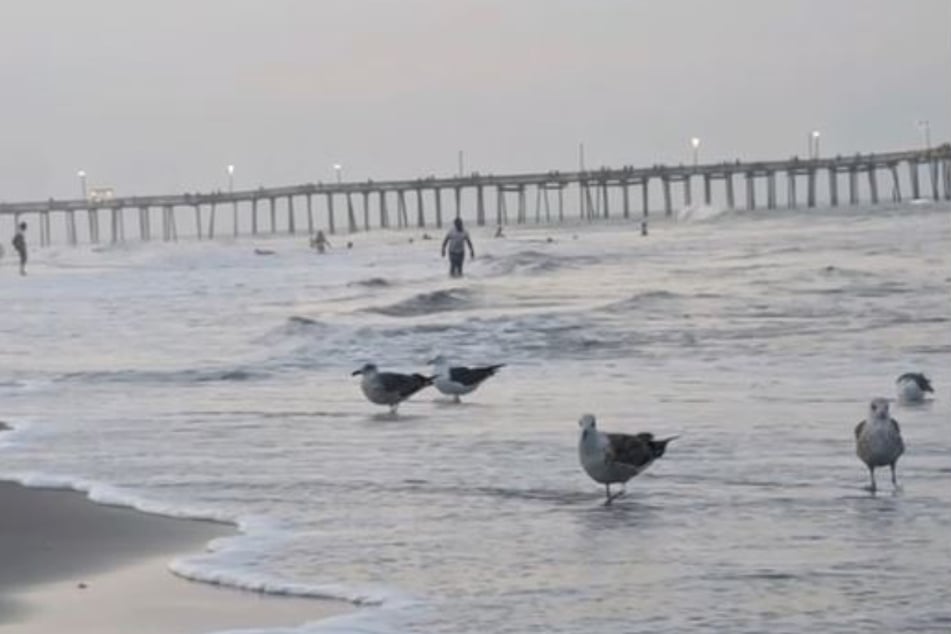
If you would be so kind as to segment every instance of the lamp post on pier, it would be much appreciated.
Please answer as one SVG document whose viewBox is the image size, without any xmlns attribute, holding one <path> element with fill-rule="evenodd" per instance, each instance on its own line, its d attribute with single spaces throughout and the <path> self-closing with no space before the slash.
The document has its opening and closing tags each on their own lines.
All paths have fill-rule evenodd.
<svg viewBox="0 0 951 634">
<path fill-rule="evenodd" d="M 83 200 L 87 200 L 88 196 L 86 173 L 84 170 L 80 169 L 77 173 L 78 178 L 80 179 L 81 195 Z"/>
<path fill-rule="evenodd" d="M 228 164 L 226 169 L 228 176 L 228 189 L 229 195 L 234 193 L 234 178 L 235 166 L 232 164 Z M 238 234 L 238 213 L 237 200 L 232 200 L 233 212 L 233 234 L 236 238 Z"/>
<path fill-rule="evenodd" d="M 693 164 L 695 168 L 698 164 L 698 160 L 699 148 L 701 144 L 701 140 L 697 137 L 692 137 L 690 141 L 692 149 Z"/>
<path fill-rule="evenodd" d="M 809 157 L 813 159 L 818 159 L 820 156 L 820 132 L 817 130 L 813 130 L 810 135 L 810 148 Z"/>
<path fill-rule="evenodd" d="M 931 147 L 930 132 L 930 122 L 927 120 L 917 120 L 917 126 L 919 130 L 922 134 L 925 142 L 926 150 L 930 151 Z"/>
<path fill-rule="evenodd" d="M 338 184 L 342 183 L 342 165 L 338 163 L 333 165 L 333 168 L 335 172 L 336 177 L 336 181 Z"/>
</svg>

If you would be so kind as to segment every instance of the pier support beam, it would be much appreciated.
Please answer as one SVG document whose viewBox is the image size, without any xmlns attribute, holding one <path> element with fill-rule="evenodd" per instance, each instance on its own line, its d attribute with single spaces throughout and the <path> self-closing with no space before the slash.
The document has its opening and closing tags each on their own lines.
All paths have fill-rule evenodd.
<svg viewBox="0 0 951 634">
<path fill-rule="evenodd" d="M 830 166 L 828 169 L 829 189 L 831 206 L 836 207 L 838 206 L 839 199 L 838 192 L 838 174 L 834 166 Z"/>
<path fill-rule="evenodd" d="M 345 195 L 346 199 L 348 218 L 348 232 L 352 234 L 358 232 L 358 227 L 355 215 L 353 202 L 351 192 L 347 191 Z"/>
<path fill-rule="evenodd" d="M 919 163 L 913 159 L 908 161 L 908 166 L 910 183 L 912 199 L 914 200 L 921 199 L 919 175 Z"/>
<path fill-rule="evenodd" d="M 308 193 L 306 197 L 307 222 L 308 230 L 308 235 L 311 236 L 315 234 L 314 228 L 313 205 L 313 198 L 312 194 Z"/>
<path fill-rule="evenodd" d="M 461 218 L 461 187 L 457 186 L 454 188 L 455 210 L 455 218 Z"/>
<path fill-rule="evenodd" d="M 797 206 L 796 175 L 794 171 L 791 170 L 787 172 L 787 207 L 794 210 Z"/>
<path fill-rule="evenodd" d="M 704 201 L 705 205 L 709 207 L 712 204 L 711 177 L 710 175 L 705 173 L 703 176 L 704 190 Z"/>
<path fill-rule="evenodd" d="M 328 214 L 328 232 L 331 234 L 335 234 L 335 219 L 334 200 L 333 193 L 329 191 L 325 193 L 326 197 Z"/>
<path fill-rule="evenodd" d="M 892 177 L 892 202 L 900 202 L 902 199 L 900 186 L 900 182 L 898 174 L 897 165 L 892 163 L 889 167 L 889 171 Z"/>
<path fill-rule="evenodd" d="M 745 174 L 746 184 L 746 189 L 747 209 L 752 211 L 756 209 L 755 190 L 755 177 L 752 172 L 748 172 Z"/>
<path fill-rule="evenodd" d="M 370 223 L 370 190 L 362 190 L 363 208 L 363 222 L 365 231 L 370 231 L 371 228 Z"/>
<path fill-rule="evenodd" d="M 202 215 L 201 210 L 201 205 L 197 202 L 193 207 L 195 218 L 195 222 L 196 236 L 199 241 L 203 239 Z"/>
<path fill-rule="evenodd" d="M 286 200 L 287 202 L 288 228 L 291 235 L 296 235 L 296 228 L 295 213 L 293 201 L 293 196 L 288 195 Z M 237 221 L 237 217 L 235 217 L 236 223 Z M 236 233 L 237 236 L 237 230 Z"/>
<path fill-rule="evenodd" d="M 649 178 L 645 178 L 641 183 L 642 205 L 642 216 L 644 221 L 646 221 L 648 217 L 649 213 Z"/>
<path fill-rule="evenodd" d="M 622 209 L 623 217 L 626 219 L 630 218 L 629 190 L 630 186 L 629 182 L 625 180 L 622 184 L 622 197 L 623 211 Z"/>
<path fill-rule="evenodd" d="M 774 171 L 770 170 L 768 173 L 766 178 L 767 182 L 767 209 L 773 210 L 777 208 L 776 191 L 776 176 Z"/>
<path fill-rule="evenodd" d="M 879 202 L 876 172 L 874 165 L 868 168 L 868 177 L 870 190 L 871 204 L 878 204 Z"/>
<path fill-rule="evenodd" d="M 379 190 L 379 204 L 380 224 L 381 228 L 389 228 L 389 219 L 387 207 L 386 193 L 385 190 Z"/>
<path fill-rule="evenodd" d="M 857 205 L 859 200 L 858 183 L 858 174 L 855 168 L 853 166 L 848 172 L 849 200 L 850 205 Z"/>
<path fill-rule="evenodd" d="M 725 174 L 725 184 L 727 207 L 731 210 L 735 209 L 735 197 L 733 177 L 734 175 L 732 171 L 727 171 Z"/>
<path fill-rule="evenodd" d="M 688 174 L 683 181 L 684 201 L 685 207 L 692 207 L 692 197 L 691 178 Z"/>
<path fill-rule="evenodd" d="M 401 229 L 408 227 L 408 217 L 404 190 L 401 189 L 397 191 L 397 217 L 398 227 Z"/>
<path fill-rule="evenodd" d="M 213 201 L 210 206 L 210 210 L 208 234 L 209 239 L 213 240 L 215 236 L 216 207 L 216 203 Z"/>
<path fill-rule="evenodd" d="M 417 188 L 415 191 L 417 206 L 417 228 L 425 228 L 425 217 L 423 193 L 421 189 Z"/>
<path fill-rule="evenodd" d="M 442 229 L 443 225 L 442 203 L 441 188 L 437 187 L 433 189 L 435 202 L 436 216 L 436 225 L 438 229 Z"/>
<path fill-rule="evenodd" d="M 276 203 L 274 197 L 270 197 L 269 200 L 270 231 L 273 235 L 277 232 L 276 211 Z"/>
<path fill-rule="evenodd" d="M 664 203 L 664 207 L 665 215 L 669 217 L 672 215 L 672 202 L 670 180 L 666 175 L 662 177 L 662 184 Z"/>
<path fill-rule="evenodd" d="M 477 226 L 484 226 L 486 221 L 485 218 L 485 210 L 484 189 L 483 185 L 479 184 L 476 189 L 477 199 Z"/>
<path fill-rule="evenodd" d="M 816 205 L 816 168 L 810 167 L 807 173 L 807 206 L 813 209 Z"/>
<path fill-rule="evenodd" d="M 151 238 L 151 233 L 150 214 L 149 207 L 145 206 L 140 206 L 138 210 L 139 214 L 139 219 L 140 239 L 143 241 L 149 241 Z M 73 226 L 72 233 L 72 237 L 75 238 L 75 226 Z M 70 243 L 75 244 L 75 241 Z"/>
<path fill-rule="evenodd" d="M 87 214 L 89 227 L 89 235 L 91 243 L 96 244 L 100 242 L 99 223 L 99 209 L 94 207 L 87 210 Z"/>
</svg>

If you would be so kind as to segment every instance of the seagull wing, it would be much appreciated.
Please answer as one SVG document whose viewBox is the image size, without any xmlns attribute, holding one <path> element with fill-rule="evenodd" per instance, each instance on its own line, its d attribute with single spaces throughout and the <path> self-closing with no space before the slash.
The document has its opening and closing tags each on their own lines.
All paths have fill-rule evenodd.
<svg viewBox="0 0 951 634">
<path fill-rule="evenodd" d="M 426 377 L 419 374 L 408 375 L 388 372 L 378 374 L 378 379 L 383 388 L 387 392 L 399 394 L 403 398 L 407 398 L 432 383 L 432 378 Z"/>
<path fill-rule="evenodd" d="M 624 434 L 606 434 L 609 441 L 608 459 L 639 469 L 648 465 L 654 457 L 649 445 L 643 437 Z"/>
<path fill-rule="evenodd" d="M 491 366 L 470 368 L 466 367 L 452 367 L 449 371 L 449 377 L 451 381 L 467 386 L 477 385 L 488 378 L 495 374 L 505 364 L 500 364 Z"/>
<path fill-rule="evenodd" d="M 854 434 L 857 440 L 863 433 L 866 422 L 867 421 L 863 420 L 855 427 Z"/>
</svg>

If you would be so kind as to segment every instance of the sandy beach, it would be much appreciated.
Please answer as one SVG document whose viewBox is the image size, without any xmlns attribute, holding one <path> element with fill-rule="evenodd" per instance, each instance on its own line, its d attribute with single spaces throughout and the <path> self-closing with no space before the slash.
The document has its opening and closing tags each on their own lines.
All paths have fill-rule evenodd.
<svg viewBox="0 0 951 634">
<path fill-rule="evenodd" d="M 196 634 L 230 628 L 296 625 L 346 611 L 346 605 L 316 600 L 274 597 L 187 581 L 170 573 L 166 565 L 175 555 L 202 550 L 210 540 L 235 532 L 230 526 L 207 522 L 172 519 L 89 502 L 82 494 L 68 491 L 27 488 L 14 483 L 0 482 L 0 602 L 0 630 L 26 634 L 85 633 Z"/>
</svg>

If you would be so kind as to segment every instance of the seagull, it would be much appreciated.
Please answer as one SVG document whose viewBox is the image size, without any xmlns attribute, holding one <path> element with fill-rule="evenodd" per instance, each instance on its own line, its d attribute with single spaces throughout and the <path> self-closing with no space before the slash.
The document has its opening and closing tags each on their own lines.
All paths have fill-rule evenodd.
<svg viewBox="0 0 951 634">
<path fill-rule="evenodd" d="M 587 474 L 594 480 L 606 486 L 606 506 L 611 504 L 614 499 L 624 494 L 624 483 L 642 472 L 665 453 L 667 444 L 678 436 L 655 441 L 652 433 L 639 433 L 635 435 L 604 433 L 597 430 L 595 416 L 585 413 L 578 422 L 582 430 L 579 442 L 579 455 L 581 464 Z M 622 491 L 612 495 L 610 488 L 611 483 L 622 483 Z"/>
<path fill-rule="evenodd" d="M 417 392 L 432 384 L 434 377 L 427 377 L 420 374 L 404 374 L 388 372 L 379 372 L 375 364 L 367 363 L 360 369 L 353 372 L 351 376 L 362 375 L 361 388 L 368 400 L 376 404 L 389 406 L 391 413 L 396 414 L 399 404 Z"/>
<path fill-rule="evenodd" d="M 889 404 L 885 398 L 876 398 L 871 401 L 868 417 L 855 427 L 856 450 L 857 456 L 868 466 L 871 482 L 869 489 L 873 494 L 876 490 L 876 484 L 874 472 L 875 467 L 890 466 L 893 485 L 898 488 L 896 477 L 896 462 L 903 453 L 905 449 L 898 422 L 889 416 Z"/>
<path fill-rule="evenodd" d="M 903 373 L 896 381 L 898 388 L 898 396 L 900 401 L 904 403 L 921 403 L 924 399 L 925 393 L 933 393 L 934 391 L 930 382 L 924 374 L 920 373 Z"/>
<path fill-rule="evenodd" d="M 428 362 L 434 367 L 436 374 L 434 383 L 437 389 L 444 394 L 453 396 L 456 403 L 460 402 L 460 396 L 474 391 L 487 379 L 495 374 L 495 373 L 506 364 L 499 364 L 481 367 L 451 367 L 446 357 L 440 355 Z"/>
</svg>

